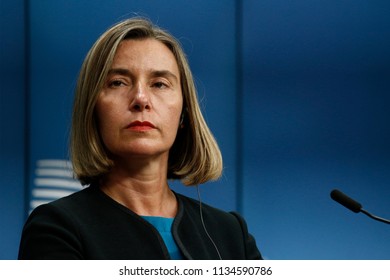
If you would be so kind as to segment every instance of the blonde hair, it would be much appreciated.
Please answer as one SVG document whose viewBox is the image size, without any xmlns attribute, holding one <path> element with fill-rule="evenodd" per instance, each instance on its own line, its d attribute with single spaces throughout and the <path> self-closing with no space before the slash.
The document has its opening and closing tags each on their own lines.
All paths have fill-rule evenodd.
<svg viewBox="0 0 390 280">
<path fill-rule="evenodd" d="M 109 157 L 100 136 L 95 115 L 95 104 L 105 82 L 119 44 L 122 40 L 152 38 L 163 43 L 171 50 L 175 57 L 179 68 L 183 99 L 183 119 L 182 128 L 179 129 L 174 143 L 170 150 L 168 162 L 168 179 L 180 179 L 184 185 L 195 185 L 218 179 L 221 175 L 223 166 L 221 153 L 217 143 L 203 117 L 199 106 L 195 84 L 184 52 L 178 41 L 167 32 L 152 24 L 149 20 L 141 18 L 131 18 L 118 23 L 110 28 L 97 40 L 88 53 L 81 68 L 76 88 L 73 110 L 72 123 L 70 139 L 70 154 L 75 175 L 83 185 L 97 183 L 106 174 L 110 171 L 114 163 Z"/>
</svg>

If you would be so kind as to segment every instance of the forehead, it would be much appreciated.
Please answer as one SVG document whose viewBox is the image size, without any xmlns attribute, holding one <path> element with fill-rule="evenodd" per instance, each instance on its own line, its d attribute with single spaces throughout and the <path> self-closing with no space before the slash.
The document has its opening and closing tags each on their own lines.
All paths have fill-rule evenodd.
<svg viewBox="0 0 390 280">
<path fill-rule="evenodd" d="M 118 67 L 122 67 L 140 69 L 140 70 L 144 69 L 167 70 L 177 73 L 179 73 L 178 65 L 175 57 L 171 50 L 163 43 L 155 39 L 147 38 L 149 39 L 128 39 L 121 42 L 118 47 L 115 54 L 112 66 L 113 68 Z"/>
</svg>

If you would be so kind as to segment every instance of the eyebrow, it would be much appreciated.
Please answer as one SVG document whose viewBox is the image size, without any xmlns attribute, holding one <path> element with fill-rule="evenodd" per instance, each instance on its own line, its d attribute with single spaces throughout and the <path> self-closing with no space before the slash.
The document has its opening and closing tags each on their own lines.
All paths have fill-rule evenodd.
<svg viewBox="0 0 390 280">
<path fill-rule="evenodd" d="M 108 75 L 115 75 L 115 74 L 127 76 L 131 76 L 131 74 L 129 70 L 122 68 L 113 68 L 108 71 Z"/>
<path fill-rule="evenodd" d="M 178 78 L 175 74 L 168 70 L 154 70 L 156 71 L 152 71 L 151 73 L 153 77 L 169 77 L 173 78 L 176 82 L 178 82 Z"/>
<path fill-rule="evenodd" d="M 168 70 L 150 70 L 150 76 L 153 77 L 169 77 L 173 79 L 177 82 L 179 81 L 178 77 L 175 74 Z M 114 75 L 116 74 L 131 77 L 133 77 L 133 75 L 130 70 L 123 68 L 113 68 L 109 70 L 108 75 Z"/>
</svg>

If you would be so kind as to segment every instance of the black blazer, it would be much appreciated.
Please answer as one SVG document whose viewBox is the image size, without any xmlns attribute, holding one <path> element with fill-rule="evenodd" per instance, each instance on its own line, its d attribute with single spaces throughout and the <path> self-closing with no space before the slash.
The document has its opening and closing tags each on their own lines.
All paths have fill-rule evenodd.
<svg viewBox="0 0 390 280">
<path fill-rule="evenodd" d="M 38 207 L 32 212 L 25 224 L 22 235 L 18 259 L 102 259 L 106 260 L 133 259 L 143 260 L 152 259 L 170 259 L 168 251 L 158 231 L 150 224 L 141 217 L 103 193 L 98 187 L 91 186 L 69 196 Z M 202 204 L 204 222 L 208 232 L 215 243 L 223 259 L 262 259 L 254 239 L 248 232 L 246 224 L 242 217 L 236 213 L 228 213 L 206 205 Z M 174 220 L 172 228 L 173 236 L 184 257 L 188 259 L 219 259 L 218 253 L 204 229 L 200 219 L 199 202 L 179 194 L 176 195 L 179 205 L 178 213 Z"/>
</svg>

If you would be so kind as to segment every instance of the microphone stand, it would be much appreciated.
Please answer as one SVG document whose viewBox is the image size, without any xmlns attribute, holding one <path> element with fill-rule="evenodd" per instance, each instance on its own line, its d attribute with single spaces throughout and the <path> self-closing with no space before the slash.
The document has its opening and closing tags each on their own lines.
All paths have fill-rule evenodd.
<svg viewBox="0 0 390 280">
<path fill-rule="evenodd" d="M 374 215 L 370 213 L 363 209 L 360 209 L 360 211 L 369 217 L 375 220 L 388 224 L 390 224 L 390 220 L 385 219 Z"/>
<path fill-rule="evenodd" d="M 390 220 L 385 219 L 374 215 L 363 209 L 361 204 L 358 202 L 349 197 L 340 191 L 336 189 L 334 189 L 330 194 L 332 199 L 341 204 L 342 205 L 355 213 L 357 213 L 361 212 L 373 219 L 387 224 L 390 224 Z"/>
</svg>

